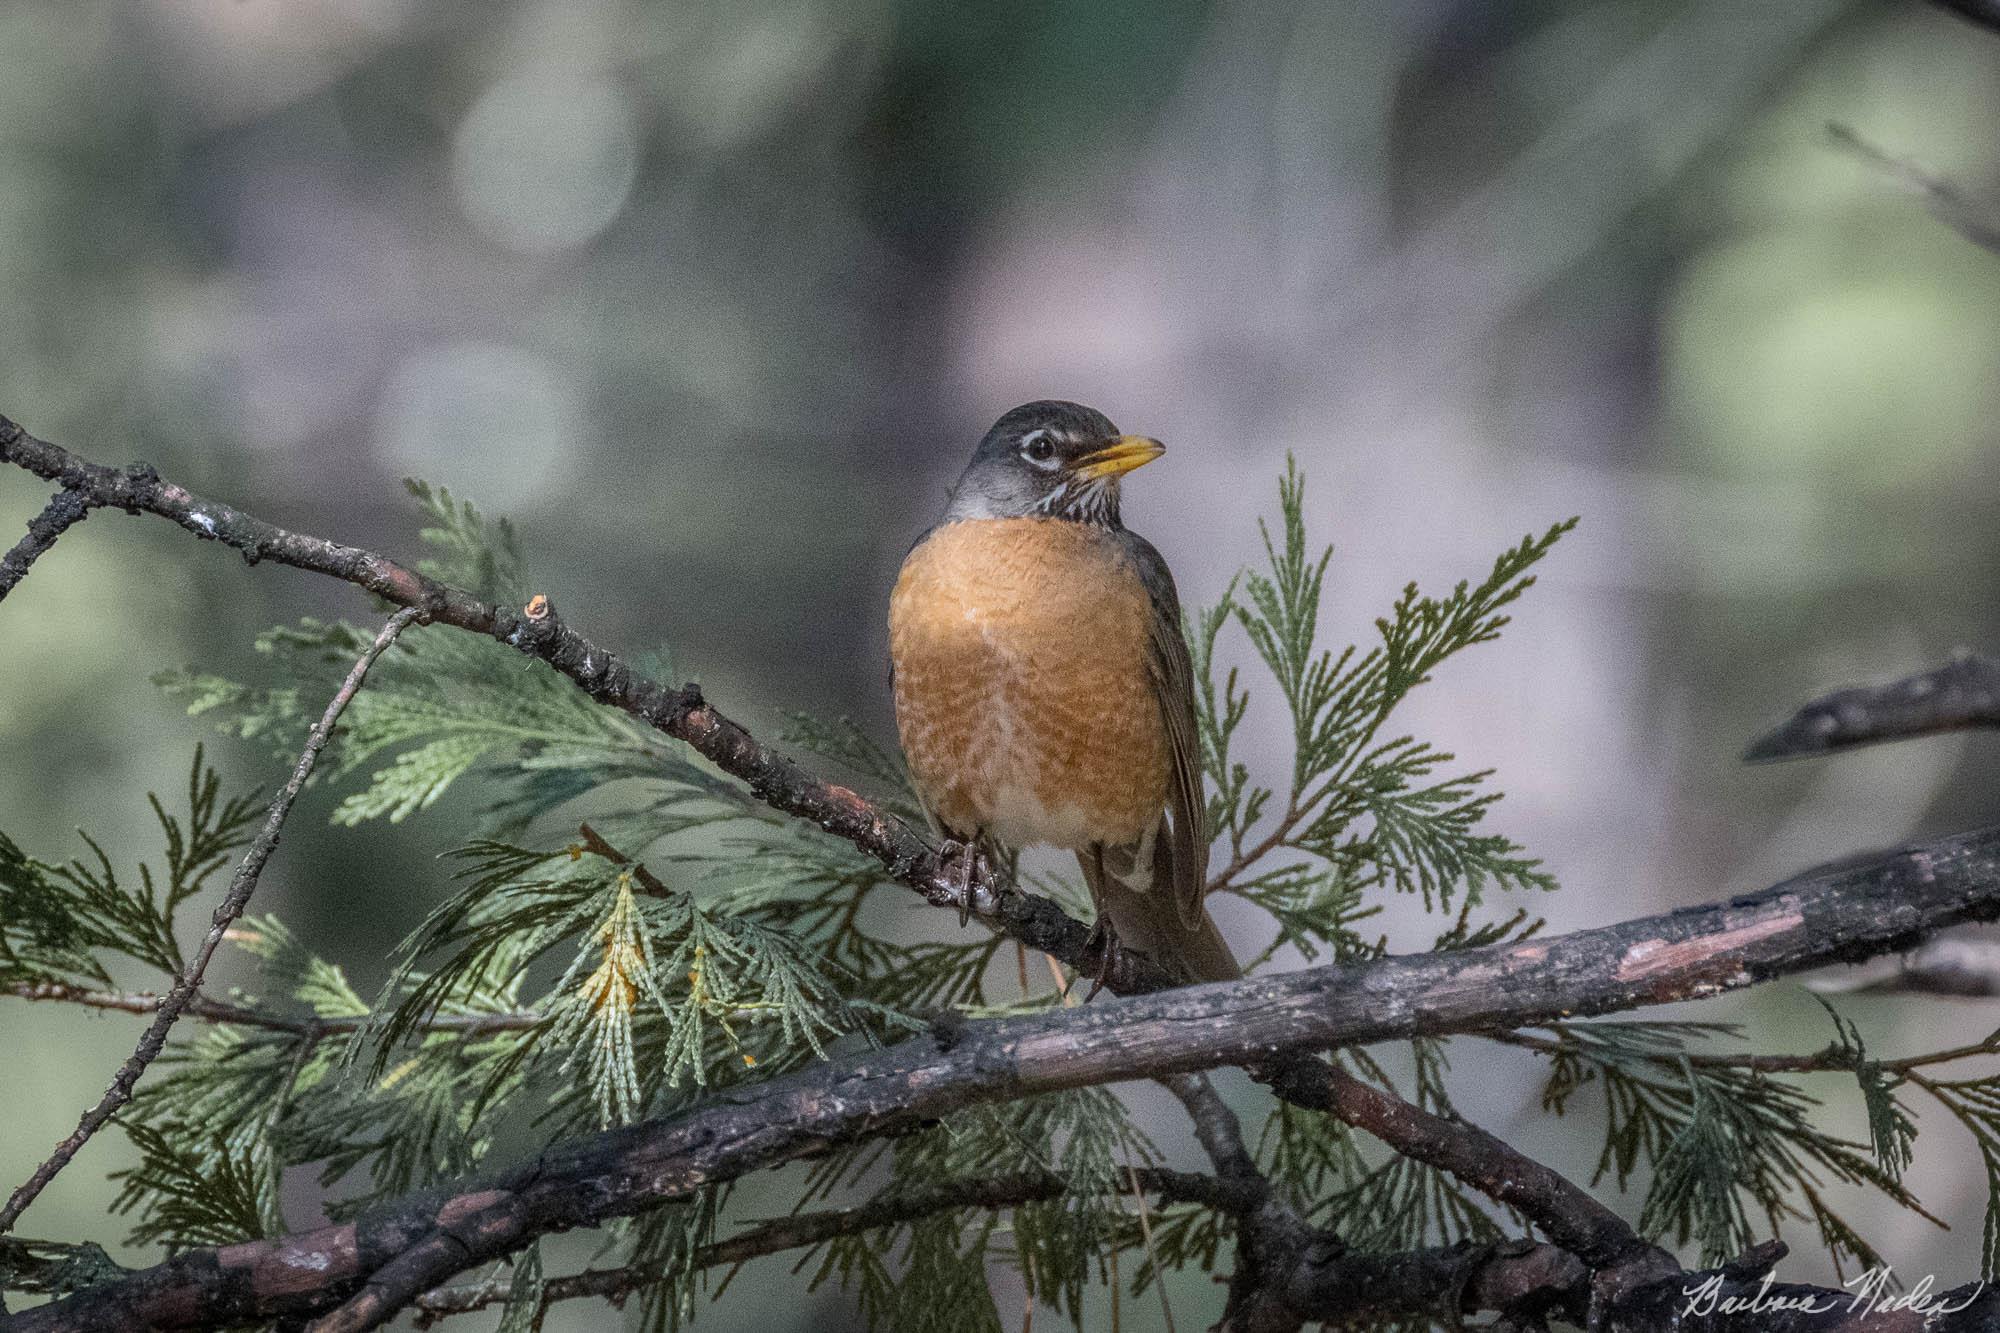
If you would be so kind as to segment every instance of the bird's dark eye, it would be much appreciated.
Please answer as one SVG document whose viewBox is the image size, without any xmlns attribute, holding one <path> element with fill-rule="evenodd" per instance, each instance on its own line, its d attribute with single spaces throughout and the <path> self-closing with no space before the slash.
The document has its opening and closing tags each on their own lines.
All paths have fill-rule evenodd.
<svg viewBox="0 0 2000 1333">
<path fill-rule="evenodd" d="M 1045 462 L 1053 458 L 1056 451 L 1055 446 L 1046 435 L 1036 437 L 1027 443 L 1024 449 L 1025 455 L 1032 461 Z"/>
</svg>

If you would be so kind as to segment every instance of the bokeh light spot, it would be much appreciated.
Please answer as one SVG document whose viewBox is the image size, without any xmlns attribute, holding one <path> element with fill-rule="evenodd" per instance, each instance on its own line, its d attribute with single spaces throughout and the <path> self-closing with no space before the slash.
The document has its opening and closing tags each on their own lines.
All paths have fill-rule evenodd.
<svg viewBox="0 0 2000 1333">
<path fill-rule="evenodd" d="M 453 184 L 462 210 L 482 233 L 513 251 L 543 253 L 579 246 L 603 232 L 623 209 L 636 177 L 639 144 L 630 107 L 622 92 L 608 81 L 586 78 L 515 77 L 497 81 L 481 95 L 459 128 L 453 153 Z"/>
<path fill-rule="evenodd" d="M 1668 400 L 1692 445 L 1726 473 L 1783 475 L 1797 484 L 1827 484 L 1847 491 L 1929 484 L 1945 469 L 1967 465 L 1991 439 L 1992 382 L 2000 367 L 2000 333 L 1990 319 L 2000 280 L 1968 246 L 1896 244 L 1906 225 L 1935 225 L 1921 215 L 1882 234 L 1820 231 L 1795 224 L 1714 249 L 1692 265 L 1675 298 L 1666 327 Z"/>
<path fill-rule="evenodd" d="M 402 473 L 444 483 L 492 510 L 523 512 L 547 502 L 546 485 L 561 458 L 574 456 L 581 417 L 574 393 L 543 360 L 523 348 L 470 341 L 422 351 L 405 360 L 388 380 L 381 399 L 378 437 L 384 459 Z"/>
</svg>

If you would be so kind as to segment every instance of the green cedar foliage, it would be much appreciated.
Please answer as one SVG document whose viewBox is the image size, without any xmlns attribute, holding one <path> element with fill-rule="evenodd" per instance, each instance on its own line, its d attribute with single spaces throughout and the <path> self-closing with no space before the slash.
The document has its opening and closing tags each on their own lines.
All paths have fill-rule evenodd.
<svg viewBox="0 0 2000 1333">
<path fill-rule="evenodd" d="M 677 1109 L 726 1087 L 924 1028 L 944 1009 L 988 1015 L 1076 1002 L 1009 942 L 919 911 L 871 857 L 771 810 L 678 744 L 591 700 L 535 660 L 451 628 L 414 627 L 380 659 L 321 765 L 339 824 L 412 818 L 464 785 L 452 884 L 419 886 L 440 901 L 399 950 L 391 983 L 370 998 L 272 916 L 245 919 L 231 936 L 257 963 L 259 983 L 230 1000 L 256 1021 L 206 1025 L 187 1020 L 120 1121 L 143 1160 L 119 1180 L 134 1239 L 177 1247 L 268 1235 L 315 1219 L 283 1217 L 278 1186 L 288 1170 L 315 1174 L 337 1215 L 480 1167 L 488 1155 Z M 1401 703 L 1460 651 L 1494 639 L 1568 521 L 1503 552 L 1485 576 L 1433 597 L 1407 587 L 1362 646 L 1325 648 L 1320 599 L 1331 553 L 1308 539 L 1304 478 L 1288 465 L 1264 561 L 1188 622 L 1216 848 L 1212 886 L 1261 908 L 1270 931 L 1250 965 L 1379 957 L 1387 941 L 1362 933 L 1389 894 L 1410 894 L 1441 918 L 1434 948 L 1461 949 L 1528 937 L 1542 924 L 1527 905 L 1487 917 L 1491 893 L 1554 889 L 1550 873 L 1487 821 L 1498 798 L 1489 776 L 1396 725 Z M 1036 1301 L 1082 1327 L 1104 1300 L 1128 1300 L 1172 1270 L 1225 1266 L 1232 1225 L 1196 1204 L 1153 1205 L 1141 1228 L 1128 1174 L 1159 1159 L 1116 1094 L 1086 1089 L 965 1111 L 898 1138 L 836 1146 L 792 1171 L 802 1208 L 917 1197 L 949 1181 L 1044 1171 L 1065 1184 L 1062 1197 L 1005 1210 L 947 1209 L 825 1241 L 796 1258 L 804 1285 L 838 1284 L 877 1329 L 998 1329 L 990 1271 L 1012 1266 Z M 1810 1224 L 1836 1256 L 1870 1262 L 1874 1252 L 1825 1202 L 1825 1180 L 1865 1184 L 1915 1208 L 1900 1182 L 1916 1127 L 1901 1098 L 1920 1085 L 1973 1133 L 2000 1199 L 2000 1080 L 1932 1080 L 1915 1062 L 1877 1062 L 1838 1016 L 1838 1039 L 1819 1065 L 1853 1075 L 1871 1128 L 1864 1144 L 1820 1132 L 1800 1078 L 1690 1051 L 1713 1031 L 1684 1023 L 1571 1023 L 1509 1037 L 1549 1060 L 1548 1111 L 1601 1096 L 1605 1126 L 1598 1176 L 1638 1191 L 1644 1228 L 1715 1260 L 1788 1223 Z M 124 878 L 87 837 L 88 858 L 47 864 L 0 834 L 0 980 L 14 989 L 164 987 L 181 964 L 179 911 L 231 862 L 260 809 L 252 795 L 227 801 L 197 751 L 184 815 L 154 803 L 166 844 L 159 867 Z M 1386 1248 L 1499 1238 L 1526 1225 L 1433 1169 L 1387 1154 L 1328 1117 L 1264 1099 L 1251 1136 L 1259 1163 L 1286 1198 L 1358 1247 Z M 287 760 L 370 632 L 309 620 L 259 637 L 277 684 L 180 671 L 159 678 L 192 711 Z M 739 1222 L 724 1186 L 603 1229 L 604 1262 L 632 1266 L 647 1327 L 674 1329 L 698 1315 L 711 1283 L 700 1254 Z M 519 603 L 530 590 L 513 532 L 442 489 L 412 483 L 434 576 Z M 826 760 L 913 828 L 924 823 L 901 758 L 851 723 L 794 718 L 783 739 Z M 1449 1116 L 1449 1044 L 1430 1040 L 1336 1056 L 1350 1072 Z M 69 1290 L 104 1276 L 101 1251 L 0 1241 L 0 1290 Z M 1284 710 L 1294 753 L 1276 782 L 1256 776 L 1234 750 L 1253 708 Z M 548 1279 L 536 1246 L 496 1277 L 510 1328 L 534 1327 Z M 1087 912 L 1082 887 L 1003 858 L 1023 885 Z M 1263 684 L 1222 662 L 1242 636 Z M 1988 1214 L 1988 1276 L 2000 1225 Z"/>
<path fill-rule="evenodd" d="M 78 832 L 90 855 L 57 864 L 38 862 L 0 831 L 0 985 L 49 985 L 110 986 L 119 960 L 161 973 L 176 974 L 184 962 L 172 924 L 177 909 L 206 885 L 250 839 L 264 807 L 255 792 L 224 800 L 219 779 L 197 747 L 188 785 L 186 816 L 170 814 L 156 796 L 148 798 L 165 842 L 160 869 L 142 863 L 135 883 L 122 879 L 97 840 Z"/>
<path fill-rule="evenodd" d="M 1792 1221 L 1811 1224 L 1836 1265 L 1878 1266 L 1883 1258 L 1827 1203 L 1827 1180 L 1865 1186 L 1924 1216 L 1900 1180 L 1916 1127 L 1881 1068 L 1870 1061 L 1854 1028 L 1836 1015 L 1837 1040 L 1821 1057 L 1828 1069 L 1855 1071 L 1871 1124 L 1871 1142 L 1850 1141 L 1819 1128 L 1821 1100 L 1798 1082 L 1741 1061 L 1714 1061 L 1693 1047 L 1734 1029 L 1716 1024 L 1628 1021 L 1561 1024 L 1548 1029 L 1555 1042 L 1543 1106 L 1561 1114 L 1586 1087 L 1601 1093 L 1607 1128 L 1595 1178 L 1611 1177 L 1622 1191 L 1640 1174 L 1649 1177 L 1640 1222 L 1647 1234 L 1697 1245 L 1702 1262 L 1720 1265 Z"/>
</svg>

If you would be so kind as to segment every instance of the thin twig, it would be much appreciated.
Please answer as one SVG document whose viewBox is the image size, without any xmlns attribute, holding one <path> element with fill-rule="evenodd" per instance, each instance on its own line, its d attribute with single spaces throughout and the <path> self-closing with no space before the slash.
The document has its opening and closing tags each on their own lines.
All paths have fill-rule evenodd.
<svg viewBox="0 0 2000 1333">
<path fill-rule="evenodd" d="M 1832 1046 L 1818 1052 L 1802 1054 L 1713 1053 L 1705 1052 L 1663 1052 L 1642 1056 L 1647 1062 L 1677 1070 L 1684 1064 L 1699 1068 L 1734 1068 L 1763 1073 L 1854 1073 L 1859 1064 L 1895 1073 L 1908 1073 L 1918 1068 L 2000 1053 L 2000 1030 L 1977 1042 L 1903 1057 L 1858 1059 L 1852 1047 Z M 1478 1034 L 1490 1040 L 1552 1056 L 1573 1048 L 1561 1040 L 1541 1037 L 1520 1031 L 1491 1031 Z"/>
<path fill-rule="evenodd" d="M 615 865 L 631 871 L 632 879 L 650 896 L 668 898 L 672 896 L 672 890 L 641 862 L 636 861 L 603 838 L 588 822 L 580 824 L 580 836 L 584 848 Z"/>
<path fill-rule="evenodd" d="M 0 559 L 0 601 L 26 576 L 34 561 L 52 547 L 63 532 L 88 516 L 90 506 L 83 494 L 74 489 L 65 488 L 52 497 L 41 512 L 28 525 L 27 534 Z"/>
<path fill-rule="evenodd" d="M 1149 1209 L 1146 1201 L 1145 1192 L 1136 1167 L 1127 1162 L 1127 1170 L 1132 1196 L 1135 1202 L 1144 1248 L 1153 1270 L 1153 1281 L 1160 1300 L 1166 1333 L 1177 1333 L 1170 1301 L 1166 1289 L 1166 1272 L 1159 1260 L 1152 1229 Z"/>
<path fill-rule="evenodd" d="M 408 625 L 421 616 L 421 610 L 406 607 L 390 617 L 367 650 L 361 654 L 308 737 L 287 783 L 270 805 L 264 825 L 249 846 L 213 916 L 209 931 L 174 985 L 159 1002 L 154 1018 L 134 1051 L 117 1072 L 103 1097 L 81 1117 L 78 1125 L 0 1209 L 0 1235 L 11 1229 L 22 1213 L 116 1111 L 129 1101 L 139 1078 L 164 1047 L 168 1034 L 200 987 L 205 970 L 231 925 L 241 916 L 277 843 L 286 819 L 339 718 L 360 687 L 370 667 Z"/>
<path fill-rule="evenodd" d="M 181 1016 L 221 1025 L 237 1026 L 317 1040 L 365 1030 L 378 1020 L 371 1014 L 343 1017 L 294 1016 L 223 1002 L 197 992 L 187 1003 Z M 159 993 L 143 991 L 126 992 L 92 989 L 59 982 L 19 982 L 0 987 L 0 995 L 32 1002 L 64 1003 L 90 1009 L 148 1015 L 157 1013 L 164 997 Z M 415 1030 L 422 1034 L 447 1033 L 469 1037 L 536 1028 L 546 1020 L 544 1015 L 531 1009 L 499 1012 L 433 1015 Z"/>
<path fill-rule="evenodd" d="M 269 561 L 341 579 L 398 605 L 422 607 L 427 621 L 489 636 L 565 675 L 598 702 L 621 710 L 688 746 L 723 772 L 742 781 L 770 808 L 813 823 L 882 863 L 890 879 L 955 912 L 968 895 L 971 912 L 990 927 L 1066 961 L 1081 957 L 1091 929 L 1048 898 L 1021 892 L 998 874 L 976 875 L 967 896 L 957 866 L 902 820 L 848 788 L 820 780 L 710 705 L 694 683 L 674 689 L 637 673 L 623 659 L 568 627 L 546 596 L 518 609 L 493 605 L 382 554 L 289 530 L 163 479 L 148 464 L 106 468 L 32 435 L 0 415 L 0 460 L 83 494 L 90 505 L 158 515 L 203 540 L 225 544 L 252 563 Z M 1135 950 L 1124 950 L 1112 961 L 1104 985 L 1119 994 L 1169 987 L 1179 980 Z"/>
</svg>

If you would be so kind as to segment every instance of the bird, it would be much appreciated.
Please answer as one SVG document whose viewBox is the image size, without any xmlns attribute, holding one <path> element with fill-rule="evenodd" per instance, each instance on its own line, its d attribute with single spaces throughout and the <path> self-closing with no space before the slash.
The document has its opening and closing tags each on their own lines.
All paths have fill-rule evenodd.
<svg viewBox="0 0 2000 1333">
<path fill-rule="evenodd" d="M 1121 521 L 1120 480 L 1166 452 L 1159 440 L 1121 433 L 1102 412 L 1071 402 L 1040 399 L 1006 411 L 981 439 L 936 524 L 918 538 L 904 559 L 888 605 L 891 683 L 899 739 L 921 804 L 961 866 L 963 923 L 974 866 L 1001 850 L 1046 845 L 1075 853 L 1097 911 L 1089 948 L 1097 961 L 1095 994 L 1125 948 L 1139 952 L 1184 984 L 1238 978 L 1241 970 L 1204 905 L 1209 839 L 1192 666 L 1173 577 L 1162 555 Z"/>
</svg>

